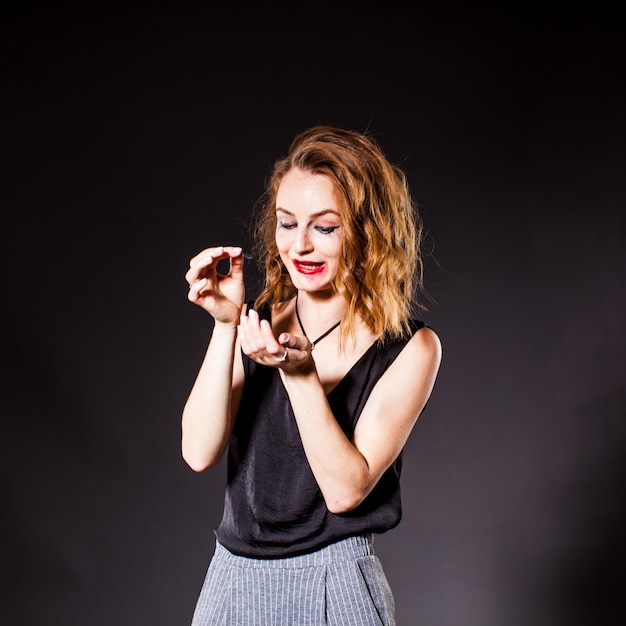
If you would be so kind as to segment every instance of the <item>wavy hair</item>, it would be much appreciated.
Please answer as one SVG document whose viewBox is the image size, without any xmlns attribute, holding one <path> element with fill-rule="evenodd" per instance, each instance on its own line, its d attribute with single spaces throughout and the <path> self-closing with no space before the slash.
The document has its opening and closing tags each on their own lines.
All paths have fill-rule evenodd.
<svg viewBox="0 0 626 626">
<path fill-rule="evenodd" d="M 338 272 L 333 287 L 347 302 L 340 329 L 340 345 L 345 346 L 347 338 L 354 338 L 356 317 L 360 316 L 367 326 L 383 340 L 387 337 L 400 337 L 408 332 L 410 319 L 414 309 L 426 309 L 417 298 L 423 287 L 423 260 L 421 251 L 423 227 L 417 206 L 412 198 L 405 173 L 386 158 L 376 140 L 364 133 L 323 125 L 313 127 L 298 134 L 291 143 L 287 155 L 276 161 L 266 182 L 265 191 L 255 206 L 252 224 L 253 250 L 258 261 L 265 271 L 264 285 L 255 302 L 256 308 L 264 303 L 275 304 L 295 296 L 296 290 L 282 261 L 275 240 L 276 222 L 275 205 L 278 189 L 284 176 L 294 168 L 326 176 L 332 182 L 340 214 L 343 236 Z"/>
</svg>

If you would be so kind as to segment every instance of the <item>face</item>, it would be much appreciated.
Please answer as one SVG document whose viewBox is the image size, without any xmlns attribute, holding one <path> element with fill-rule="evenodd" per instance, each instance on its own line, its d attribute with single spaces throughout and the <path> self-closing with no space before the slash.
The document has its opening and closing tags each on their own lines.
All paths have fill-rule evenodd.
<svg viewBox="0 0 626 626">
<path fill-rule="evenodd" d="M 333 292 L 332 282 L 337 274 L 339 261 L 341 253 L 342 231 L 338 205 L 335 199 L 333 187 L 329 178 L 323 175 L 315 174 L 298 169 L 294 169 L 285 175 L 279 187 L 276 200 L 276 242 L 282 260 L 290 275 L 292 282 L 297 289 L 314 293 Z"/>
</svg>

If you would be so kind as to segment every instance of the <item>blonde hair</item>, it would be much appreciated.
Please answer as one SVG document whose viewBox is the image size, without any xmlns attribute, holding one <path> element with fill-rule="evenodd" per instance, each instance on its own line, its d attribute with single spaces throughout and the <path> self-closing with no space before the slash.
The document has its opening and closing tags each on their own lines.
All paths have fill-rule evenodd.
<svg viewBox="0 0 626 626">
<path fill-rule="evenodd" d="M 386 158 L 377 142 L 367 134 L 326 126 L 315 126 L 297 135 L 292 142 L 287 155 L 276 161 L 267 182 L 264 194 L 257 203 L 253 217 L 253 248 L 257 259 L 265 270 L 264 286 L 255 303 L 256 308 L 265 303 L 274 304 L 290 299 L 297 292 L 281 259 L 275 240 L 276 220 L 275 205 L 278 189 L 284 176 L 294 168 L 328 177 L 334 187 L 342 224 L 342 252 L 333 288 L 344 297 L 347 306 L 340 327 L 341 347 L 349 337 L 354 338 L 356 317 L 360 316 L 367 326 L 383 340 L 387 337 L 399 337 L 407 334 L 413 309 L 425 309 L 417 299 L 418 292 L 423 288 L 423 263 L 421 251 L 423 226 L 404 172 Z"/>
</svg>

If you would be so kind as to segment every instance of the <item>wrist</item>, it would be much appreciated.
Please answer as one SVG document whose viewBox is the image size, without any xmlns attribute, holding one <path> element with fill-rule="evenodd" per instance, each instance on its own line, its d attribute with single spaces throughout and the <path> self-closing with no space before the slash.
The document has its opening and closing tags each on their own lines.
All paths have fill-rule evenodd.
<svg viewBox="0 0 626 626">
<path fill-rule="evenodd" d="M 237 335 L 237 330 L 238 322 L 220 322 L 215 320 L 214 324 L 213 333 L 214 336 L 218 336 L 233 337 Z"/>
<path fill-rule="evenodd" d="M 281 374 L 283 375 L 285 384 L 293 388 L 304 386 L 316 385 L 320 384 L 318 373 L 313 360 L 311 358 L 310 363 L 304 364 L 294 368 L 281 368 Z"/>
</svg>

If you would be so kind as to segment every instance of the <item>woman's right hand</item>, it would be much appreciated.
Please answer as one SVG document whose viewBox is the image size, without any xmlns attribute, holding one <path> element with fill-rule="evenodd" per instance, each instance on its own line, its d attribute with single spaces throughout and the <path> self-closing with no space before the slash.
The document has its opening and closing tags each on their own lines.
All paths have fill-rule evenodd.
<svg viewBox="0 0 626 626">
<path fill-rule="evenodd" d="M 191 259 L 189 269 L 185 276 L 189 285 L 188 300 L 206 310 L 218 323 L 236 326 L 238 325 L 245 296 L 245 289 L 243 267 L 244 259 L 241 247 L 225 246 L 220 246 L 206 249 Z M 218 263 L 225 259 L 230 259 L 230 268 L 228 274 L 220 274 L 217 270 Z"/>
</svg>

